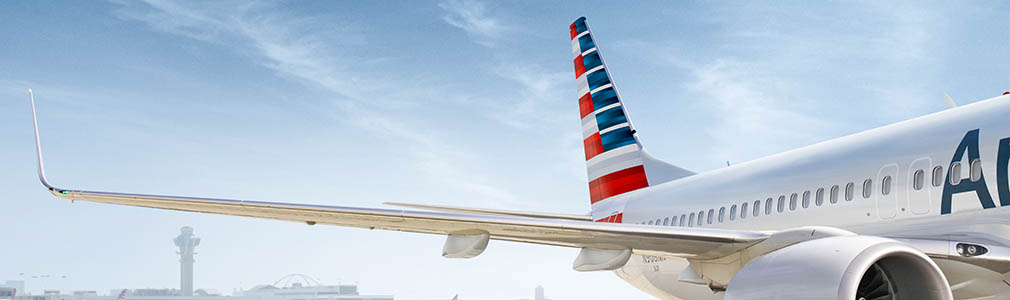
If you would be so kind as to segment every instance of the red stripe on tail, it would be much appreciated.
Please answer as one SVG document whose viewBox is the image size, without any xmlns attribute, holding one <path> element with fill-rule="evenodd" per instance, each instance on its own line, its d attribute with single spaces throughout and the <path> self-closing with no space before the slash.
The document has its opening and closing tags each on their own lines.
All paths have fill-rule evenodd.
<svg viewBox="0 0 1010 300">
<path fill-rule="evenodd" d="M 588 115 L 594 111 L 594 105 L 591 97 L 591 93 L 587 93 L 579 99 L 579 103 L 580 111 L 581 118 L 585 118 Z"/>
<path fill-rule="evenodd" d="M 597 132 L 584 140 L 585 153 L 587 161 L 593 157 L 603 152 L 604 152 L 601 140 L 600 134 L 601 133 Z"/>
<path fill-rule="evenodd" d="M 575 71 L 575 78 L 579 78 L 586 70 L 585 71 L 584 61 L 582 55 L 580 54 L 573 60 Z"/>
<path fill-rule="evenodd" d="M 590 182 L 589 185 L 591 197 L 591 203 L 595 203 L 601 200 L 628 192 L 643 188 L 649 186 L 644 168 L 642 165 L 629 168 L 605 175 Z"/>
</svg>

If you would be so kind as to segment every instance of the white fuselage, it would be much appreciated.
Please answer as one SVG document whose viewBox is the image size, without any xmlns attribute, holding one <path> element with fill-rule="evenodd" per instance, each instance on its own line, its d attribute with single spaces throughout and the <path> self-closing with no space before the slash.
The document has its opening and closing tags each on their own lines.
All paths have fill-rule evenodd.
<svg viewBox="0 0 1010 300">
<path fill-rule="evenodd" d="M 1010 203 L 1006 193 L 1001 197 L 998 184 L 1007 180 L 1007 174 L 996 174 L 1001 140 L 1010 136 L 1010 96 L 1002 96 L 720 169 L 683 178 L 609 199 L 596 209 L 623 213 L 624 223 L 658 226 L 683 226 L 759 230 L 778 230 L 812 225 L 836 227 L 860 234 L 897 238 L 958 239 L 1010 246 L 1010 209 L 1002 209 L 1001 202 Z M 713 293 L 706 286 L 680 282 L 676 277 L 688 264 L 684 260 L 634 257 L 627 266 L 617 271 L 617 275 L 660 298 L 721 299 L 721 293 Z M 955 297 L 961 299 L 999 295 L 1010 292 L 1010 285 L 1003 282 L 1004 274 L 949 261 L 938 262 L 953 287 Z M 982 174 L 973 178 L 971 152 L 977 148 Z M 950 195 L 949 212 L 942 211 L 945 188 Z M 952 161 L 960 157 L 960 169 L 951 175 Z M 985 196 L 979 197 L 979 192 L 988 194 L 993 207 L 984 208 Z M 960 191 L 972 186 L 978 187 L 984 181 L 985 186 L 976 190 Z M 977 145 L 971 134 L 972 130 L 978 130 Z M 1002 151 L 1010 152 L 1010 145 L 1004 145 Z M 832 189 L 837 186 L 837 195 L 832 197 Z M 864 194 L 864 185 L 870 187 Z"/>
</svg>

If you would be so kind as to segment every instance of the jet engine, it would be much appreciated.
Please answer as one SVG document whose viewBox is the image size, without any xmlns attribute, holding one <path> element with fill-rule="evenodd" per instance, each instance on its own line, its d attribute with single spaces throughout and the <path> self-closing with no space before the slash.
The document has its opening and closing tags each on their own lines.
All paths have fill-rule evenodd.
<svg viewBox="0 0 1010 300">
<path fill-rule="evenodd" d="M 853 300 L 953 299 L 951 290 L 944 275 L 935 263 L 922 252 L 908 245 L 891 239 L 869 236 L 839 236 L 819 239 L 798 243 L 757 257 L 742 268 L 732 279 L 726 289 L 724 299 L 840 299 Z"/>
</svg>

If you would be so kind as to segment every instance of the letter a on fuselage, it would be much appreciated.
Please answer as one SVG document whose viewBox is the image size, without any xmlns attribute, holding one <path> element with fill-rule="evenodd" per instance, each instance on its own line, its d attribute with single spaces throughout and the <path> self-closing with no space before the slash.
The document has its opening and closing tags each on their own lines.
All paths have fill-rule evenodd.
<svg viewBox="0 0 1010 300">
<path fill-rule="evenodd" d="M 948 169 L 941 202 L 941 215 L 951 213 L 952 197 L 955 194 L 970 192 L 974 191 L 980 203 L 984 209 L 994 208 L 995 206 L 986 186 L 984 174 L 976 181 L 972 180 L 963 180 L 959 177 L 956 184 L 952 184 L 951 176 L 956 176 L 960 177 L 961 173 L 955 174 Z M 968 132 L 961 141 L 953 157 L 949 166 L 953 166 L 957 162 L 961 162 L 966 153 L 968 156 L 968 168 L 971 169 L 971 163 L 980 158 L 979 149 L 979 128 Z"/>
</svg>

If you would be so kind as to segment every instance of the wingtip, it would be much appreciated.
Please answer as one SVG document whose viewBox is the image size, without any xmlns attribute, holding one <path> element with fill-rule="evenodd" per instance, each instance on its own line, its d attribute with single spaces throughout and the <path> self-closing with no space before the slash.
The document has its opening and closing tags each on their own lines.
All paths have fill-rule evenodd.
<svg viewBox="0 0 1010 300">
<path fill-rule="evenodd" d="M 57 193 L 62 193 L 63 191 L 51 185 L 48 181 L 45 175 L 45 171 L 40 139 L 39 134 L 37 115 L 33 93 L 31 88 L 28 89 L 32 114 L 37 158 L 37 162 L 38 176 L 41 183 L 52 192 Z"/>
</svg>

